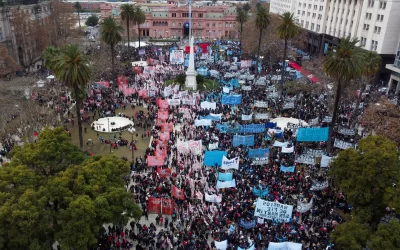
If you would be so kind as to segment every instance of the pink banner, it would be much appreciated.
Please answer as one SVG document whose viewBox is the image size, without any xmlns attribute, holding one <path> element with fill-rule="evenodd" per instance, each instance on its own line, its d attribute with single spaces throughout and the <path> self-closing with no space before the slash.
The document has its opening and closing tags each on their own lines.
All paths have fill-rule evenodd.
<svg viewBox="0 0 400 250">
<path fill-rule="evenodd" d="M 170 133 L 168 132 L 161 132 L 160 135 L 160 140 L 162 141 L 166 141 L 170 140 Z"/>
<path fill-rule="evenodd" d="M 173 124 L 174 123 L 165 123 L 160 127 L 162 128 L 162 132 L 173 132 L 174 127 Z"/>
<path fill-rule="evenodd" d="M 158 113 L 158 119 L 165 120 L 169 119 L 168 118 L 168 111 L 163 111 L 159 110 Z"/>
<path fill-rule="evenodd" d="M 128 79 L 127 81 L 126 77 L 120 76 L 118 78 L 117 76 L 117 81 L 118 85 L 125 84 L 123 85 L 128 85 Z"/>
<path fill-rule="evenodd" d="M 164 157 L 160 156 L 148 156 L 147 158 L 147 162 L 148 166 L 160 166 L 164 165 L 164 159 L 165 161 Z"/>
<path fill-rule="evenodd" d="M 166 100 L 162 100 L 160 99 L 158 103 L 159 108 L 169 109 L 168 108 L 168 101 Z"/>
<path fill-rule="evenodd" d="M 108 88 L 110 87 L 110 83 L 108 82 L 103 81 L 101 82 L 95 82 L 98 84 Z"/>
</svg>

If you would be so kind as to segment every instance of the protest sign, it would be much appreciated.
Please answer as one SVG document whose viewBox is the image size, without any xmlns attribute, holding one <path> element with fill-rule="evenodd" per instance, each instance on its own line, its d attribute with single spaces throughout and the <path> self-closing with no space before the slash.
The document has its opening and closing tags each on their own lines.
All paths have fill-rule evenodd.
<svg viewBox="0 0 400 250">
<path fill-rule="evenodd" d="M 165 158 L 160 156 L 148 156 L 147 159 L 147 164 L 149 167 L 152 166 L 160 166 L 164 165 Z"/>
<path fill-rule="evenodd" d="M 240 88 L 244 91 L 251 91 L 252 90 L 251 86 L 246 86 L 244 85 Z"/>
<path fill-rule="evenodd" d="M 293 153 L 294 151 L 294 146 L 290 147 L 282 147 L 281 149 L 281 153 Z"/>
<path fill-rule="evenodd" d="M 227 240 L 223 241 L 220 241 L 222 242 L 216 241 L 214 241 L 216 249 L 219 250 L 226 250 L 228 246 L 228 244 Z"/>
<path fill-rule="evenodd" d="M 283 109 L 293 109 L 295 105 L 294 106 L 294 102 L 287 102 L 285 103 L 284 104 Z"/>
<path fill-rule="evenodd" d="M 268 249 L 269 250 L 302 250 L 302 244 L 298 243 L 288 242 L 283 242 L 277 243 L 273 242 L 269 242 Z"/>
<path fill-rule="evenodd" d="M 254 216 L 261 217 L 265 219 L 272 220 L 289 222 L 291 218 L 293 207 L 292 205 L 287 205 L 276 202 L 266 201 L 259 198 L 256 203 L 256 206 Z"/>
<path fill-rule="evenodd" d="M 312 191 L 319 191 L 324 189 L 328 187 L 329 185 L 328 181 L 321 182 L 315 181 L 317 180 L 312 180 L 312 185 L 310 189 Z"/>
<path fill-rule="evenodd" d="M 256 220 L 254 217 L 254 219 L 249 221 L 242 218 L 241 218 L 239 222 L 239 226 L 240 226 L 246 229 L 250 229 L 255 227 L 257 223 L 256 224 Z"/>
<path fill-rule="evenodd" d="M 255 187 L 253 187 L 253 193 L 258 197 L 266 197 L 268 195 L 269 191 L 269 189 L 267 188 L 263 189 L 259 189 Z"/>
<path fill-rule="evenodd" d="M 242 100 L 242 95 L 223 95 L 222 98 L 222 104 L 227 105 L 237 105 L 241 104 Z"/>
<path fill-rule="evenodd" d="M 180 105 L 180 101 L 181 103 L 180 99 L 167 99 L 169 105 L 172 106 L 176 106 Z"/>
<path fill-rule="evenodd" d="M 297 141 L 300 142 L 318 142 L 327 141 L 328 139 L 329 128 L 325 127 L 323 128 L 299 128 L 298 130 L 297 137 Z"/>
<path fill-rule="evenodd" d="M 321 162 L 321 167 L 329 167 L 332 157 L 327 157 L 329 156 L 322 155 Z"/>
<path fill-rule="evenodd" d="M 172 90 L 171 87 L 165 87 L 164 90 L 164 97 L 168 97 L 172 94 Z"/>
<path fill-rule="evenodd" d="M 315 157 L 313 155 L 303 154 L 301 155 L 299 155 L 295 157 L 295 161 L 296 163 L 312 165 L 315 164 Z"/>
<path fill-rule="evenodd" d="M 242 114 L 241 117 L 242 120 L 244 121 L 251 120 L 253 115 L 253 114 L 246 115 Z"/>
<path fill-rule="evenodd" d="M 342 127 L 339 127 L 338 133 L 345 135 L 353 136 L 355 135 L 355 131 L 354 129 L 350 129 Z"/>
<path fill-rule="evenodd" d="M 171 64 L 183 64 L 184 62 L 185 57 L 184 56 L 184 51 L 182 50 L 171 50 L 170 53 L 170 60 Z"/>
<path fill-rule="evenodd" d="M 319 118 L 317 117 L 318 118 L 310 119 L 308 122 L 308 123 L 310 126 L 314 126 L 319 124 Z"/>
<path fill-rule="evenodd" d="M 259 148 L 257 149 L 249 149 L 248 153 L 248 157 L 251 159 L 258 158 L 268 158 L 270 152 L 268 148 Z"/>
<path fill-rule="evenodd" d="M 250 124 L 246 125 L 239 125 L 240 129 L 240 133 L 261 133 L 265 131 L 265 125 L 263 124 Z"/>
<path fill-rule="evenodd" d="M 232 159 L 229 159 L 224 156 L 222 158 L 222 163 L 221 168 L 225 170 L 230 169 L 234 169 L 238 170 L 239 168 L 239 157 L 236 157 Z"/>
<path fill-rule="evenodd" d="M 185 200 L 185 198 L 184 191 L 182 189 L 178 189 L 176 186 L 172 185 L 172 193 L 171 191 L 172 196 L 180 200 Z"/>
<path fill-rule="evenodd" d="M 168 111 L 164 110 L 166 111 L 162 111 L 160 110 L 159 109 L 157 118 L 163 120 L 167 120 L 168 118 Z"/>
<path fill-rule="evenodd" d="M 254 158 L 252 161 L 251 165 L 263 165 L 268 164 L 269 159 L 267 158 L 269 157 L 262 157 L 260 158 Z"/>
<path fill-rule="evenodd" d="M 209 143 L 208 149 L 211 150 L 217 149 L 218 147 L 218 142 L 214 143 Z"/>
<path fill-rule="evenodd" d="M 344 150 L 350 148 L 354 148 L 354 145 L 351 143 L 340 140 L 335 138 L 334 145 L 334 147 L 339 148 Z"/>
<path fill-rule="evenodd" d="M 243 136 L 235 135 L 233 138 L 232 145 L 235 147 L 237 147 L 241 145 L 246 146 L 254 146 L 254 135 Z"/>
<path fill-rule="evenodd" d="M 332 117 L 330 116 L 326 116 L 323 118 L 323 122 L 328 123 L 332 122 Z"/>
<path fill-rule="evenodd" d="M 220 194 L 219 196 L 215 194 L 211 194 L 211 195 L 206 192 L 205 193 L 205 200 L 209 202 L 218 203 L 219 203 L 222 201 L 222 197 Z"/>
<path fill-rule="evenodd" d="M 200 103 L 200 107 L 203 109 L 210 109 L 215 110 L 216 108 L 216 103 L 212 102 L 204 101 Z"/>
<path fill-rule="evenodd" d="M 234 187 L 232 188 L 236 187 L 236 182 L 234 179 L 230 181 L 217 181 L 217 183 L 216 187 L 220 189 L 225 188 L 229 188 Z"/>
<path fill-rule="evenodd" d="M 170 168 L 164 169 L 160 167 L 158 167 L 157 170 L 157 172 L 161 179 L 162 178 L 166 178 L 171 175 L 172 169 Z"/>
<path fill-rule="evenodd" d="M 215 151 L 206 151 L 204 155 L 204 165 L 207 166 L 213 167 L 222 165 L 222 160 L 225 155 L 226 158 L 227 152 L 223 151 L 213 150 Z"/>
<path fill-rule="evenodd" d="M 255 119 L 265 120 L 270 118 L 269 117 L 268 113 L 258 113 L 255 115 Z"/>
<path fill-rule="evenodd" d="M 308 211 L 312 208 L 313 202 L 312 198 L 311 201 L 307 203 L 301 202 L 302 201 L 297 201 L 297 206 L 296 211 L 300 213 L 303 213 Z"/>
<path fill-rule="evenodd" d="M 254 105 L 255 107 L 264 108 L 268 108 L 268 102 L 260 101 L 255 101 Z"/>
<path fill-rule="evenodd" d="M 219 172 L 218 175 L 218 180 L 221 181 L 231 181 L 233 178 L 233 173 L 223 173 Z"/>
<path fill-rule="evenodd" d="M 304 154 L 306 154 L 311 155 L 315 157 L 324 155 L 324 151 L 323 150 L 313 149 L 307 148 L 304 150 Z"/>
<path fill-rule="evenodd" d="M 195 126 L 211 126 L 212 122 L 212 120 L 210 119 L 202 119 L 200 120 L 195 120 Z"/>
<path fill-rule="evenodd" d="M 280 167 L 280 171 L 283 172 L 289 172 L 294 173 L 295 169 L 295 166 L 285 166 L 281 165 Z"/>
</svg>

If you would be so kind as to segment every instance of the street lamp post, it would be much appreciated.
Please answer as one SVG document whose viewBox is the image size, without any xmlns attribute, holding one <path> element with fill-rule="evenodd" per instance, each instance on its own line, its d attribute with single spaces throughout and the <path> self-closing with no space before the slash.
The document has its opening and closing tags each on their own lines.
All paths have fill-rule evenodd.
<svg viewBox="0 0 400 250">
<path fill-rule="evenodd" d="M 110 131 L 111 133 L 110 129 L 110 125 L 109 118 L 107 118 L 108 124 L 108 130 L 109 136 L 110 150 L 110 155 L 112 152 L 112 147 L 111 140 L 111 136 Z"/>
<path fill-rule="evenodd" d="M 132 163 L 134 163 L 134 145 L 133 132 L 131 132 L 132 140 Z"/>
</svg>

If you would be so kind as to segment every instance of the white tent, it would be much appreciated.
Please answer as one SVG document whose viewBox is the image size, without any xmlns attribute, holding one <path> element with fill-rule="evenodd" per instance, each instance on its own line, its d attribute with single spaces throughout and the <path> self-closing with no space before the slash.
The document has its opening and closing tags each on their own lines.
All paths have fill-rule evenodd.
<svg viewBox="0 0 400 250">
<path fill-rule="evenodd" d="M 301 125 L 303 127 L 307 127 L 310 125 L 303 120 L 301 120 L 294 118 L 279 117 L 274 119 L 270 122 L 277 123 L 277 127 L 281 127 L 279 128 L 284 129 L 286 128 L 288 123 L 296 124 L 297 125 Z"/>
<path fill-rule="evenodd" d="M 135 61 L 131 63 L 133 64 L 132 65 L 133 67 L 138 66 L 143 67 L 148 66 L 148 63 L 145 61 Z"/>
<path fill-rule="evenodd" d="M 135 42 L 130 42 L 130 47 L 138 48 L 139 46 L 139 42 L 137 41 Z M 140 44 L 141 47 L 147 46 L 149 45 L 145 42 L 141 41 Z M 125 46 L 128 46 L 128 43 L 125 43 Z"/>
</svg>

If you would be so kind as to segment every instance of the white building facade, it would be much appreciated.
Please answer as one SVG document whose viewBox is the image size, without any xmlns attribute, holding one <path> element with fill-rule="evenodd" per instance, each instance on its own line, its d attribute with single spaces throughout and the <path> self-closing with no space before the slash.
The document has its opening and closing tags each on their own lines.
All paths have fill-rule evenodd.
<svg viewBox="0 0 400 250">
<path fill-rule="evenodd" d="M 279 14 L 283 14 L 284 12 L 288 12 L 295 13 L 296 8 L 295 4 L 296 5 L 297 0 L 270 0 L 270 13 Z"/>
</svg>

